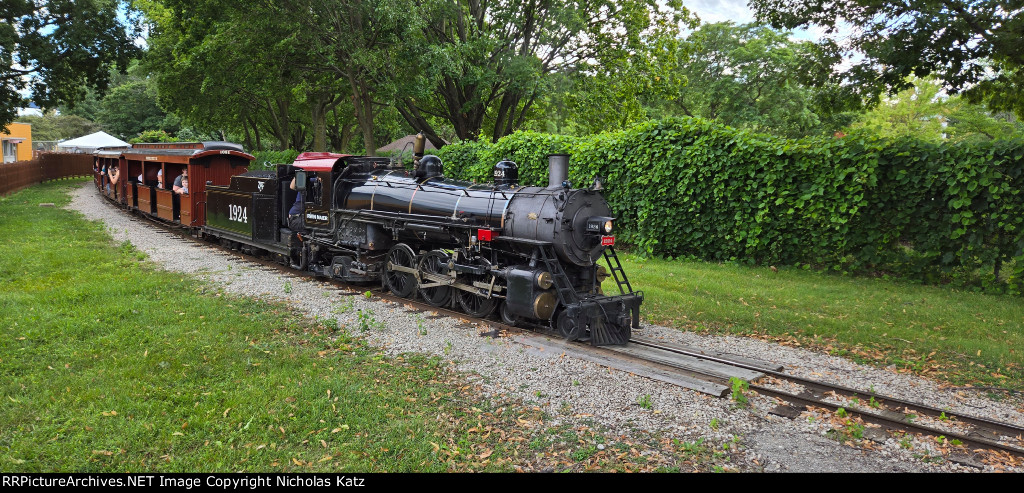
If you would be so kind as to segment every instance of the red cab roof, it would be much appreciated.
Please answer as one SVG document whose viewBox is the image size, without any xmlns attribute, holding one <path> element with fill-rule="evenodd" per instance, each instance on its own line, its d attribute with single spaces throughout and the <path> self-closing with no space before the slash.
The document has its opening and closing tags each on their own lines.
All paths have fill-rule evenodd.
<svg viewBox="0 0 1024 493">
<path fill-rule="evenodd" d="M 323 152 L 306 152 L 297 156 L 293 166 L 309 171 L 330 171 L 338 160 L 351 155 Z"/>
</svg>

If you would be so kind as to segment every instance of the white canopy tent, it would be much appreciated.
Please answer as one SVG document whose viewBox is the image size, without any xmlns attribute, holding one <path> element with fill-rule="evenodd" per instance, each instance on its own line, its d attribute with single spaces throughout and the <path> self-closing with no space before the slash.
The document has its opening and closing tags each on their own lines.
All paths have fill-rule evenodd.
<svg viewBox="0 0 1024 493">
<path fill-rule="evenodd" d="M 130 144 L 101 131 L 95 133 L 69 140 L 58 143 L 56 147 L 58 152 L 83 153 L 92 153 L 97 149 L 103 147 L 129 147 Z"/>
</svg>

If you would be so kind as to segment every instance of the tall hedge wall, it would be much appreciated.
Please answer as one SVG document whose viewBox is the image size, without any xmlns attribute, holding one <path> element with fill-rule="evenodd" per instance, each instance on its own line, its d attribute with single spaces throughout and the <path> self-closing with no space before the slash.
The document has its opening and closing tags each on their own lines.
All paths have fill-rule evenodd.
<svg viewBox="0 0 1024 493">
<path fill-rule="evenodd" d="M 546 184 L 548 153 L 571 154 L 569 179 L 577 186 L 587 186 L 595 176 L 604 178 L 605 195 L 618 219 L 619 237 L 645 254 L 780 265 L 802 264 L 844 270 L 891 272 L 928 281 L 968 280 L 1021 293 L 1024 270 L 1024 143 L 1021 139 L 979 144 L 935 144 L 911 139 L 885 140 L 869 134 L 790 140 L 737 130 L 700 119 L 681 118 L 647 122 L 628 130 L 581 138 L 524 132 L 508 136 L 495 143 L 468 142 L 444 147 L 439 153 L 449 176 L 484 182 L 490 180 L 492 164 L 506 157 L 518 162 L 522 184 Z"/>
</svg>

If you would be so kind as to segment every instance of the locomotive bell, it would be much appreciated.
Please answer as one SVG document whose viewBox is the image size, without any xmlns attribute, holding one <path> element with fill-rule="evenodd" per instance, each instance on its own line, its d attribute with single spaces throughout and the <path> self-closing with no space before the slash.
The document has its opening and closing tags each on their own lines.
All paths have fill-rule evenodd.
<svg viewBox="0 0 1024 493">
<path fill-rule="evenodd" d="M 495 164 L 493 168 L 493 177 L 495 185 L 502 188 L 514 188 L 518 183 L 518 165 L 511 160 L 505 159 Z"/>
</svg>

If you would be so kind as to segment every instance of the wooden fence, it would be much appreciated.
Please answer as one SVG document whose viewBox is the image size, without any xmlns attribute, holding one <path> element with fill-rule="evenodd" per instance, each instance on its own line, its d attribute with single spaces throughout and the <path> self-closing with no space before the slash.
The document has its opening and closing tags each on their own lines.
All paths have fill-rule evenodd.
<svg viewBox="0 0 1024 493">
<path fill-rule="evenodd" d="M 88 176 L 93 173 L 93 156 L 89 154 L 43 153 L 34 160 L 0 164 L 0 197 L 28 186 L 42 182 L 73 177 Z"/>
</svg>

